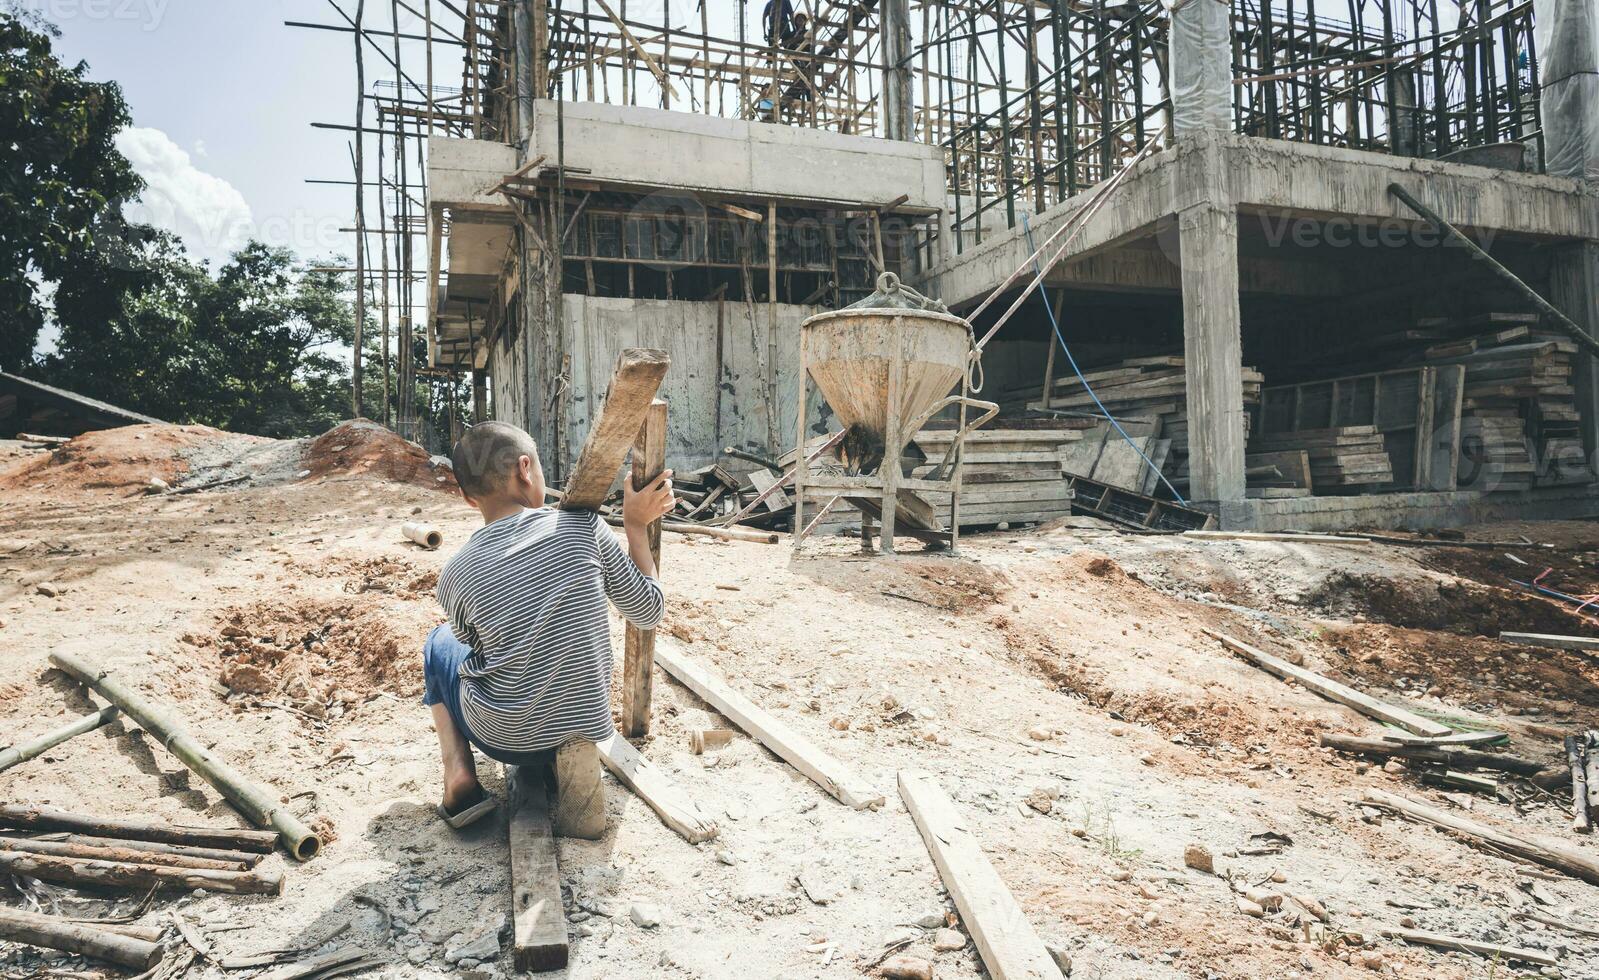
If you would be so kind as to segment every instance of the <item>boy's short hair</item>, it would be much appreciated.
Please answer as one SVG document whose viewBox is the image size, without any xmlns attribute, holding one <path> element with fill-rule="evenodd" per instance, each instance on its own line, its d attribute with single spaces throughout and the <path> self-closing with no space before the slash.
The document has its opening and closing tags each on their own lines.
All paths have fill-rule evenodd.
<svg viewBox="0 0 1599 980">
<path fill-rule="evenodd" d="M 451 455 L 452 467 L 459 487 L 466 496 L 479 499 L 501 492 L 518 469 L 518 460 L 524 455 L 537 460 L 536 442 L 526 431 L 514 425 L 499 421 L 487 421 L 470 426 L 456 444 Z"/>
</svg>

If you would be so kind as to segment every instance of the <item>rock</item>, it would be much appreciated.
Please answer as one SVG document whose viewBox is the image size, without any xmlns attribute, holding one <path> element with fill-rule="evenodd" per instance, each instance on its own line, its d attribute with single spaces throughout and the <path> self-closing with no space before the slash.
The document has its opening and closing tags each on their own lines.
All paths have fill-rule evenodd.
<svg viewBox="0 0 1599 980">
<path fill-rule="evenodd" d="M 36 590 L 38 594 L 52 598 L 62 595 L 67 590 L 64 586 L 58 583 L 50 581 L 41 582 L 36 585 Z"/>
<path fill-rule="evenodd" d="M 935 934 L 933 944 L 935 950 L 948 951 L 963 949 L 967 941 L 965 936 L 957 930 L 946 928 L 939 928 Z"/>
<path fill-rule="evenodd" d="M 1027 806 L 1041 814 L 1047 815 L 1052 811 L 1053 803 L 1049 796 L 1041 791 L 1036 790 L 1024 800 Z"/>
<path fill-rule="evenodd" d="M 1027 733 L 1029 738 L 1036 741 L 1050 741 L 1053 737 L 1053 733 L 1044 727 L 1035 727 L 1029 729 Z"/>
<path fill-rule="evenodd" d="M 1059 945 L 1050 943 L 1045 946 L 1063 976 L 1069 976 L 1072 971 L 1072 962 L 1069 952 Z"/>
<path fill-rule="evenodd" d="M 937 929 L 947 926 L 947 917 L 945 913 L 941 912 L 931 912 L 922 915 L 915 920 L 916 925 L 924 929 Z"/>
<path fill-rule="evenodd" d="M 447 947 L 445 953 L 446 962 L 454 964 L 466 959 L 481 961 L 496 959 L 500 951 L 498 929 L 486 931 L 458 945 Z"/>
<path fill-rule="evenodd" d="M 802 870 L 797 877 L 799 884 L 809 899 L 817 905 L 826 905 L 840 897 L 844 890 L 841 880 L 831 875 L 819 866 L 813 865 Z"/>
<path fill-rule="evenodd" d="M 882 976 L 896 980 L 933 980 L 933 966 L 932 961 L 918 957 L 903 955 L 888 957 L 881 965 L 880 970 Z"/>
<path fill-rule="evenodd" d="M 1283 895 L 1266 889 L 1251 887 L 1243 887 L 1238 890 L 1242 897 L 1270 913 L 1274 913 L 1280 910 L 1283 902 Z"/>
<path fill-rule="evenodd" d="M 1269 877 L 1273 883 L 1286 883 L 1287 879 L 1286 874 L 1279 870 L 1280 871 L 1273 871 Z"/>
<path fill-rule="evenodd" d="M 1261 906 L 1254 902 L 1242 897 L 1237 897 L 1236 901 L 1237 909 L 1247 915 L 1258 918 L 1264 917 L 1265 911 Z"/>
<path fill-rule="evenodd" d="M 407 952 L 406 957 L 408 961 L 414 965 L 419 965 L 427 961 L 432 958 L 434 950 L 431 946 L 423 945 L 418 945 Z"/>
<path fill-rule="evenodd" d="M 1391 774 L 1404 772 L 1406 767 L 1397 759 L 1391 759 L 1382 765 L 1383 771 Z"/>
<path fill-rule="evenodd" d="M 1118 870 L 1112 874 L 1112 880 L 1119 882 L 1125 882 L 1130 881 L 1132 877 L 1132 872 L 1125 870 Z"/>
<path fill-rule="evenodd" d="M 641 928 L 650 929 L 660 925 L 662 918 L 661 909 L 656 905 L 649 903 L 633 903 L 629 910 L 629 915 L 634 924 Z"/>
<path fill-rule="evenodd" d="M 170 489 L 170 485 L 164 480 L 158 477 L 152 477 L 147 481 L 146 486 L 149 491 L 153 493 L 165 493 Z"/>
<path fill-rule="evenodd" d="M 735 855 L 732 851 L 725 849 L 719 849 L 715 855 L 716 859 L 722 864 L 731 866 L 735 864 L 737 859 Z"/>
<path fill-rule="evenodd" d="M 1149 927 L 1153 926 L 1159 922 L 1159 915 L 1155 910 L 1150 910 L 1143 913 L 1142 920 L 1144 926 Z"/>
<path fill-rule="evenodd" d="M 1330 919 L 1329 914 L 1323 905 L 1315 899 L 1307 895 L 1298 893 L 1291 893 L 1289 897 L 1307 911 L 1311 916 L 1324 923 Z"/>
<path fill-rule="evenodd" d="M 1372 971 L 1382 971 L 1385 965 L 1385 958 L 1382 953 L 1374 950 L 1359 950 L 1352 953 L 1350 960 L 1352 965 Z"/>
<path fill-rule="evenodd" d="M 1214 863 L 1212 854 L 1206 846 L 1196 843 L 1189 843 L 1184 850 L 1184 862 L 1187 867 L 1209 874 L 1214 874 Z"/>
<path fill-rule="evenodd" d="M 880 945 L 885 948 L 892 948 L 905 943 L 915 942 L 921 938 L 921 933 L 914 929 L 907 927 L 898 927 L 884 936 Z M 939 922 L 942 924 L 943 920 L 941 916 Z"/>
</svg>

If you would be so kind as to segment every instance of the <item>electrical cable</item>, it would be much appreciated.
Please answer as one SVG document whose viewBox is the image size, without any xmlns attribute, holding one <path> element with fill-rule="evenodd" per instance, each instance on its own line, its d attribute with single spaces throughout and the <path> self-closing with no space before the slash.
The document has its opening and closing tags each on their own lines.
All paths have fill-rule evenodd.
<svg viewBox="0 0 1599 980">
<path fill-rule="evenodd" d="M 1064 338 L 1052 309 L 1044 292 L 1040 290 L 1039 295 L 1055 337 L 1075 374 L 1100 411 L 1120 435 L 1149 467 L 1172 494 L 1178 504 L 1187 507 L 1188 503 L 1165 476 L 1161 470 L 1124 430 L 1122 426 L 1102 403 L 1078 365 Z M 1024 212 L 1022 216 L 1025 234 L 1030 250 L 1035 251 L 1028 215 Z M 1033 261 L 1036 270 L 1040 266 L 1035 253 Z M 1052 393 L 1046 392 L 1045 397 L 1046 406 Z M 1037 273 L 1042 276 L 1042 269 Z"/>
</svg>

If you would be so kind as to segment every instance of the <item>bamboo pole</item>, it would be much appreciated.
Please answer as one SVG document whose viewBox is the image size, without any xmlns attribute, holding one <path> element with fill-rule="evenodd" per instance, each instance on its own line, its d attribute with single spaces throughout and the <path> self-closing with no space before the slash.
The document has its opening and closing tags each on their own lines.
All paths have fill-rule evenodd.
<svg viewBox="0 0 1599 980">
<path fill-rule="evenodd" d="M 240 863 L 247 868 L 255 866 L 267 856 L 266 852 L 249 852 L 241 850 L 176 844 L 154 841 L 120 839 L 71 833 L 62 833 L 39 839 L 58 840 L 67 843 L 103 847 L 120 847 L 144 853 L 166 854 Z"/>
<path fill-rule="evenodd" d="M 185 731 L 177 719 L 158 708 L 95 662 L 73 654 L 57 652 L 50 657 L 52 663 L 71 674 L 119 707 L 148 732 L 158 738 L 166 749 L 203 777 L 257 826 L 270 826 L 278 831 L 287 850 L 298 860 L 308 860 L 320 850 L 320 839 L 293 814 L 281 806 L 277 796 L 217 758 Z"/>
<path fill-rule="evenodd" d="M 114 705 L 110 705 L 33 739 L 0 751 L 0 772 L 36 757 L 56 746 L 76 736 L 96 729 L 108 723 L 120 713 Z"/>
<path fill-rule="evenodd" d="M 0 938 L 46 948 L 85 955 L 135 969 L 151 970 L 162 957 L 162 949 L 157 943 L 109 932 L 82 924 L 66 922 L 7 909 L 0 909 Z"/>
<path fill-rule="evenodd" d="M 227 861 L 176 854 L 161 854 L 127 847 L 78 844 L 64 841 L 38 840 L 0 836 L 0 850 L 99 860 L 148 864 L 169 867 L 195 868 L 204 870 L 243 871 L 250 867 L 247 863 L 239 861 Z"/>
<path fill-rule="evenodd" d="M 208 891 L 235 894 L 282 894 L 283 874 L 275 871 L 220 871 L 65 857 L 0 850 L 0 872 L 28 876 L 69 885 L 118 888 L 172 888 L 182 890 L 204 889 Z"/>
<path fill-rule="evenodd" d="M 95 930 L 133 938 L 157 944 L 165 932 L 164 927 L 152 925 L 142 925 L 93 919 L 80 919 L 56 916 L 16 909 L 6 909 L 10 914 L 47 923 L 61 923 L 84 926 Z"/>
<path fill-rule="evenodd" d="M 0 804 L 0 826 L 19 827 L 42 831 L 62 831 L 74 834 L 86 834 L 96 838 L 127 838 L 133 841 L 148 841 L 205 847 L 221 847 L 269 854 L 277 841 L 276 833 L 246 829 L 215 828 L 178 825 L 148 820 L 85 815 L 46 806 L 22 804 Z"/>
</svg>

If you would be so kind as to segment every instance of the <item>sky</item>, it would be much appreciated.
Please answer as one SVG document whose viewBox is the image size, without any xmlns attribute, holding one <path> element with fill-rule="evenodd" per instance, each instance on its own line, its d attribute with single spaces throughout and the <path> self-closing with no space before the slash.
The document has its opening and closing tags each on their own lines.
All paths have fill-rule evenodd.
<svg viewBox="0 0 1599 980">
<path fill-rule="evenodd" d="M 194 255 L 216 265 L 251 237 L 290 248 L 307 261 L 353 254 L 354 236 L 336 230 L 353 225 L 353 188 L 305 184 L 305 178 L 350 179 L 348 132 L 311 129 L 311 121 L 352 123 L 356 88 L 351 34 L 289 28 L 284 20 L 339 23 L 338 14 L 323 0 L 22 0 L 17 5 L 37 13 L 61 29 L 55 51 L 64 62 L 86 61 L 91 79 L 118 81 L 131 110 L 133 126 L 121 134 L 117 144 L 150 186 L 130 217 L 178 232 Z M 339 0 L 352 12 L 355 0 Z"/>
</svg>

